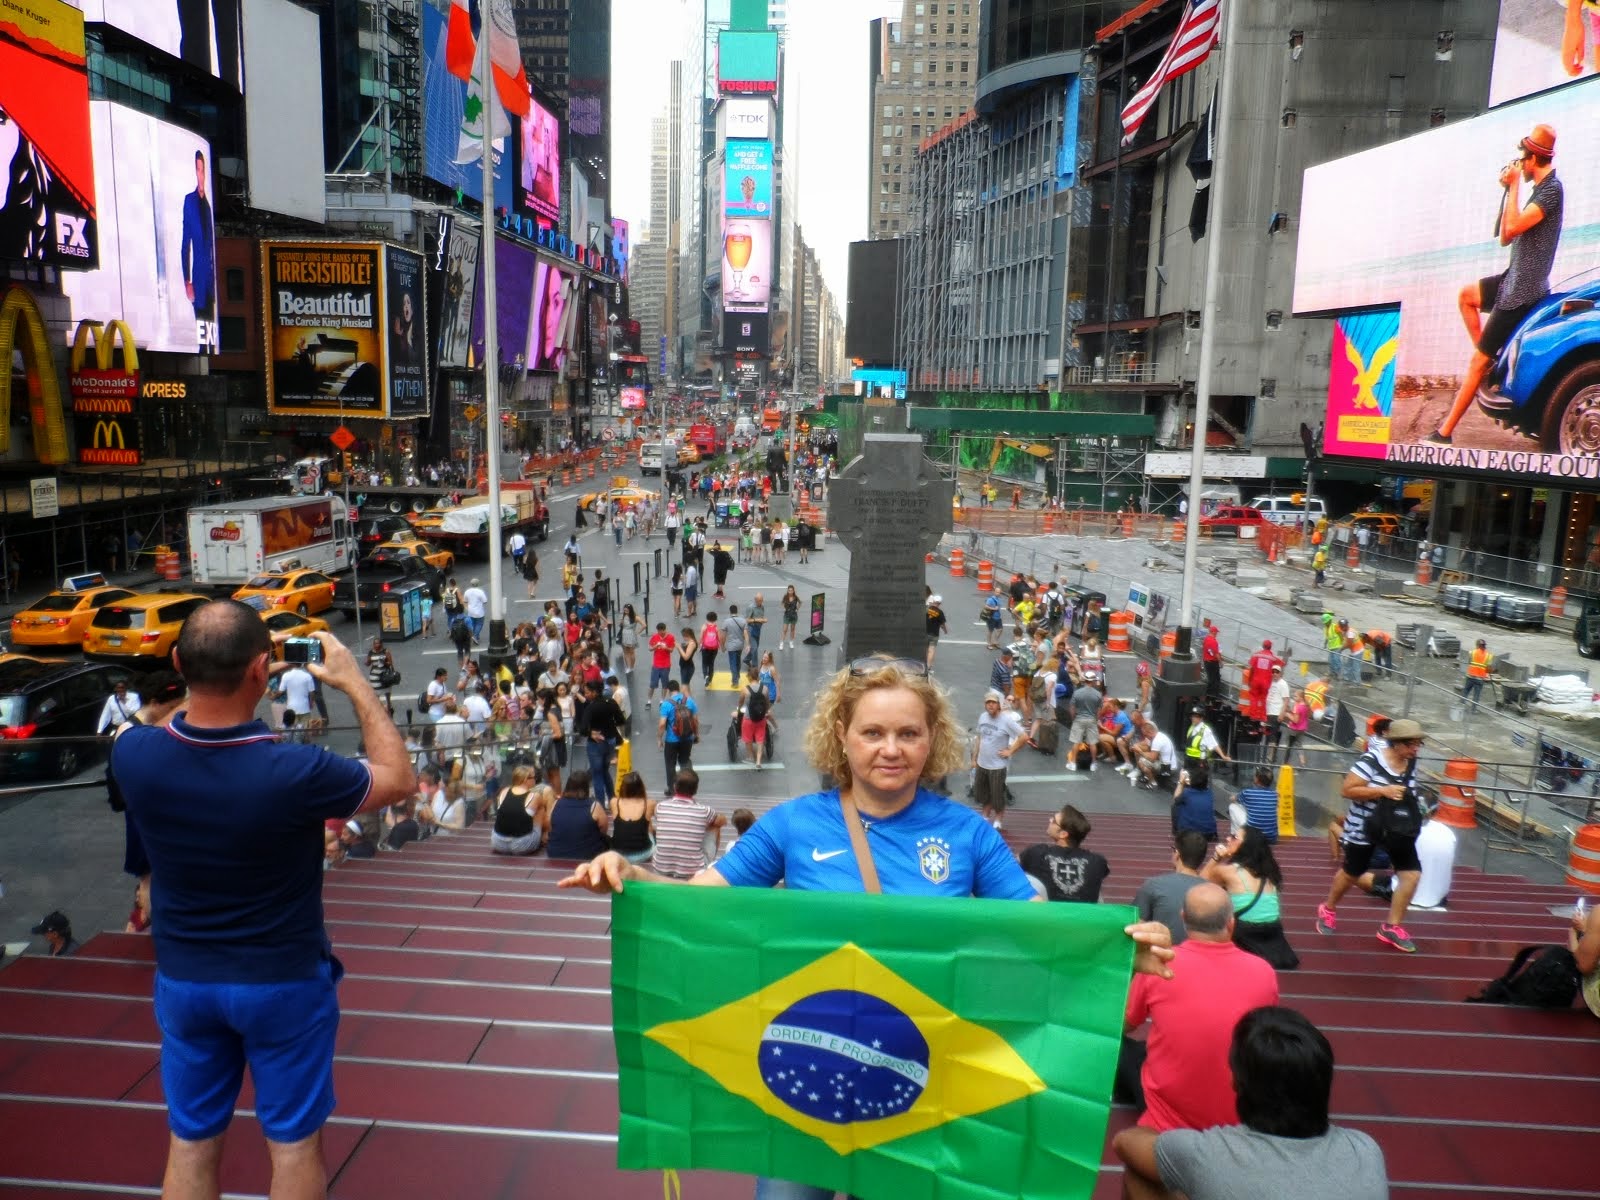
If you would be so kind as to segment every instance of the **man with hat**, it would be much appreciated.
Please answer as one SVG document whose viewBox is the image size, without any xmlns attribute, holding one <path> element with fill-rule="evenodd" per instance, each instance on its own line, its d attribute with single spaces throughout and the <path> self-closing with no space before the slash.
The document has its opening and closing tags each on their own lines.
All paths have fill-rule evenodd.
<svg viewBox="0 0 1600 1200">
<path fill-rule="evenodd" d="M 1204 634 L 1201 645 L 1201 659 L 1206 682 L 1206 695 L 1211 696 L 1221 694 L 1221 652 L 1217 629 L 1207 617 L 1203 622 Z"/>
<path fill-rule="evenodd" d="M 1507 271 L 1466 285 L 1459 294 L 1459 309 L 1475 349 L 1449 413 L 1427 440 L 1437 444 L 1451 445 L 1455 429 L 1468 410 L 1490 368 L 1524 318 L 1549 291 L 1549 278 L 1562 232 L 1564 191 L 1553 165 L 1557 134 L 1551 126 L 1540 124 L 1519 142 L 1518 157 L 1500 171 L 1499 182 L 1504 191 L 1496 227 L 1501 245 L 1512 247 Z M 1521 184 L 1532 185 L 1525 205 L 1522 201 Z M 1481 316 L 1486 308 L 1489 313 L 1487 321 Z"/>
<path fill-rule="evenodd" d="M 1185 733 L 1185 757 L 1187 765 L 1208 761 L 1213 755 L 1228 763 L 1233 761 L 1224 751 L 1212 728 L 1204 720 L 1204 709 L 1197 705 L 1190 710 L 1190 724 Z"/>
<path fill-rule="evenodd" d="M 1331 936 L 1337 929 L 1337 903 L 1363 877 L 1380 846 L 1388 854 L 1397 878 L 1391 896 L 1389 920 L 1377 929 L 1378 941 L 1409 954 L 1417 949 L 1402 923 L 1422 875 L 1416 842 L 1424 818 L 1414 779 L 1416 760 L 1425 739 L 1420 724 L 1408 719 L 1396 719 L 1389 724 L 1386 747 L 1361 755 L 1344 778 L 1341 795 L 1350 802 L 1343 824 L 1341 867 L 1335 876 L 1326 902 L 1319 906 L 1316 925 L 1318 933 Z"/>
<path fill-rule="evenodd" d="M 1284 668 L 1282 664 L 1272 667 L 1271 680 L 1265 698 L 1267 729 L 1267 744 L 1270 748 L 1269 762 L 1275 762 L 1282 735 L 1282 721 L 1286 713 L 1289 713 L 1292 694 L 1290 686 L 1284 675 Z"/>
<path fill-rule="evenodd" d="M 1001 830 L 1006 803 L 1006 777 L 1009 760 L 1029 739 L 1016 711 L 1003 709 L 1003 693 L 991 687 L 984 695 L 984 712 L 978 717 L 971 760 L 974 773 L 973 792 L 985 820 Z"/>
<path fill-rule="evenodd" d="M 61 911 L 57 910 L 49 913 L 37 924 L 31 928 L 31 933 L 36 936 L 42 935 L 46 940 L 49 956 L 54 957 L 73 955 L 80 947 L 79 942 L 73 938 L 70 921 Z"/>
</svg>

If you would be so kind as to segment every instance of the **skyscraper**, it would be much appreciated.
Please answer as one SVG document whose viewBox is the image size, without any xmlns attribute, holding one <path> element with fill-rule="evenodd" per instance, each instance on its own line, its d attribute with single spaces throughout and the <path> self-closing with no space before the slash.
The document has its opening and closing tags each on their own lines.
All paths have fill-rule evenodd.
<svg viewBox="0 0 1600 1200">
<path fill-rule="evenodd" d="M 881 19 L 870 22 L 872 44 L 869 53 L 871 112 L 869 163 L 869 230 L 872 237 L 893 237 L 909 227 L 906 219 L 912 159 L 920 143 L 968 111 L 974 100 L 980 5 L 974 0 L 904 0 L 901 20 Z"/>
</svg>

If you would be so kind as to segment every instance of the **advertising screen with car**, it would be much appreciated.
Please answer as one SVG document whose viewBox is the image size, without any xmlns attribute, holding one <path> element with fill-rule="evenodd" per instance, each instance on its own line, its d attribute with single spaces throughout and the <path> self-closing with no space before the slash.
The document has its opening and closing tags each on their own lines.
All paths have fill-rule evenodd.
<svg viewBox="0 0 1600 1200">
<path fill-rule="evenodd" d="M 1590 0 L 1506 0 L 1500 6 L 1491 73 L 1489 104 L 1494 107 L 1600 71 L 1600 8 Z"/>
<path fill-rule="evenodd" d="M 1485 472 L 1566 480 L 1600 478 L 1600 217 L 1600 79 L 1590 79 L 1503 106 L 1489 113 L 1312 168 L 1304 176 L 1294 303 L 1296 315 L 1334 316 L 1324 450 L 1331 455 L 1382 461 L 1423 474 Z M 1395 187 L 1402 181 L 1410 201 L 1397 204 Z"/>
</svg>

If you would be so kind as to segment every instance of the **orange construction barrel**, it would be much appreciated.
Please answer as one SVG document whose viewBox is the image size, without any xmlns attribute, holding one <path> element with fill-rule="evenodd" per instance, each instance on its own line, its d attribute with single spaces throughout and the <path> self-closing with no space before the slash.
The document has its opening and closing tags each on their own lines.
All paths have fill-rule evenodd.
<svg viewBox="0 0 1600 1200">
<path fill-rule="evenodd" d="M 988 593 L 994 591 L 993 574 L 993 564 L 988 561 L 980 561 L 978 565 L 977 588 L 979 592 Z"/>
<path fill-rule="evenodd" d="M 1177 634 L 1175 630 L 1168 630 L 1161 635 L 1159 657 L 1164 660 L 1170 658 L 1174 654 L 1177 640 Z"/>
<path fill-rule="evenodd" d="M 1568 592 L 1563 586 L 1558 586 L 1551 590 L 1548 606 L 1548 615 L 1552 617 L 1563 617 L 1565 613 L 1565 608 Z"/>
<path fill-rule="evenodd" d="M 178 581 L 181 577 L 182 561 L 181 556 L 176 550 L 169 550 L 166 557 L 166 565 L 163 577 L 166 581 Z"/>
<path fill-rule="evenodd" d="M 1045 512 L 1043 518 L 1043 531 L 1047 534 L 1052 534 L 1056 532 L 1057 520 L 1057 515 L 1055 511 L 1051 510 Z"/>
<path fill-rule="evenodd" d="M 1592 894 L 1600 895 L 1600 823 L 1581 826 L 1574 835 L 1569 852 L 1569 864 L 1565 878 L 1567 883 Z"/>
<path fill-rule="evenodd" d="M 1436 815 L 1443 824 L 1460 829 L 1472 829 L 1477 825 L 1475 784 L 1478 777 L 1479 766 L 1476 760 L 1459 758 L 1447 761 L 1444 772 L 1445 779 L 1453 782 L 1444 784 L 1440 790 L 1440 805 Z"/>
<path fill-rule="evenodd" d="M 950 553 L 950 574 L 954 577 L 964 577 L 965 571 L 965 558 L 964 549 L 955 546 Z"/>
<path fill-rule="evenodd" d="M 563 485 L 570 485 L 574 479 L 571 468 L 563 468 L 561 475 L 561 480 Z"/>
<path fill-rule="evenodd" d="M 1425 552 L 1419 555 L 1416 570 L 1415 581 L 1418 586 L 1426 586 L 1432 583 L 1432 561 L 1430 556 Z"/>
<path fill-rule="evenodd" d="M 1186 530 L 1186 524 L 1183 520 L 1173 521 L 1171 529 L 1171 540 L 1174 542 L 1181 542 L 1185 540 Z"/>
<path fill-rule="evenodd" d="M 1108 633 L 1106 649 L 1111 652 L 1125 652 L 1130 651 L 1132 614 L 1126 611 L 1116 611 L 1109 615 Z"/>
<path fill-rule="evenodd" d="M 1360 552 L 1358 544 L 1353 537 L 1348 544 L 1346 560 L 1347 567 L 1356 568 L 1360 566 Z"/>
</svg>

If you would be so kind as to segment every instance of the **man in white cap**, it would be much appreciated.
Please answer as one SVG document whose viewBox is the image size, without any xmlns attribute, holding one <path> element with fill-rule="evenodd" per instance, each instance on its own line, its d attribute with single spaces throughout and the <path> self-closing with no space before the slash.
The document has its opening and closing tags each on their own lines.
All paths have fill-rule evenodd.
<svg viewBox="0 0 1600 1200">
<path fill-rule="evenodd" d="M 926 630 L 927 642 L 926 659 L 929 670 L 933 668 L 939 639 L 942 633 L 948 632 L 947 620 L 942 605 L 942 597 L 936 593 L 929 593 L 926 602 Z"/>
<path fill-rule="evenodd" d="M 984 695 L 984 711 L 978 718 L 972 753 L 972 764 L 974 772 L 973 793 L 985 819 L 997 830 L 1002 828 L 1003 814 L 1006 807 L 1006 777 L 1008 763 L 1013 754 L 1027 742 L 1027 734 L 1016 711 L 1003 708 L 1004 698 L 998 690 L 990 688 Z"/>
</svg>

